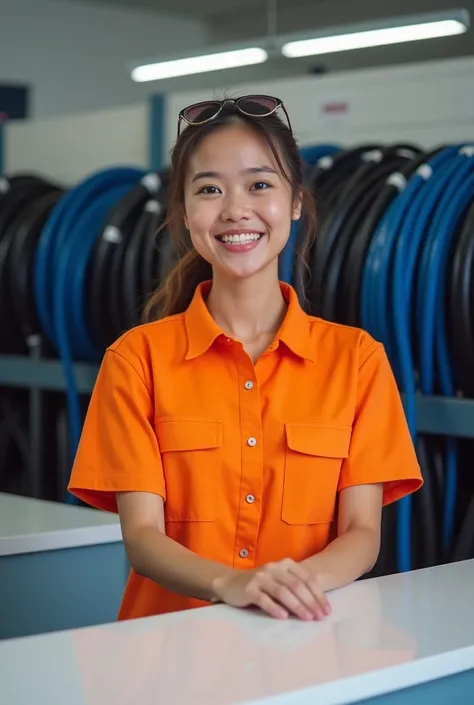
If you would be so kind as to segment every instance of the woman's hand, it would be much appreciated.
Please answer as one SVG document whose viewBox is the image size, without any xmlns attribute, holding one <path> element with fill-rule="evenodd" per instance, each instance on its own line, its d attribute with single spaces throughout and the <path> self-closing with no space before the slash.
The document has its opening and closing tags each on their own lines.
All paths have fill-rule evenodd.
<svg viewBox="0 0 474 705">
<path fill-rule="evenodd" d="M 221 601 L 235 607 L 244 607 L 255 605 L 271 616 L 278 619 L 285 619 L 292 615 L 306 621 L 322 619 L 330 614 L 331 610 L 329 603 L 325 595 L 318 585 L 317 579 L 311 577 L 307 570 L 291 559 L 285 559 L 281 561 L 266 564 L 254 570 L 246 571 L 238 571 L 217 579 L 214 584 L 214 589 L 217 596 Z"/>
</svg>

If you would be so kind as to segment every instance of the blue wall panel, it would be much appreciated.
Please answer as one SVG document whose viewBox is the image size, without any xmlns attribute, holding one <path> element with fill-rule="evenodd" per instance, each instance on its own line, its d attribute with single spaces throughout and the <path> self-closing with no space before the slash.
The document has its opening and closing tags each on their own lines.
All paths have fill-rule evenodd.
<svg viewBox="0 0 474 705">
<path fill-rule="evenodd" d="M 128 564 L 122 542 L 111 543 L 0 557 L 0 639 L 11 638 L 107 623 L 116 621 L 129 570 Z"/>
<path fill-rule="evenodd" d="M 474 703 L 474 670 L 469 670 L 464 672 L 395 692 L 366 700 L 360 701 L 359 705 L 466 705 Z"/>
<path fill-rule="evenodd" d="M 164 145 L 165 143 L 165 98 L 161 95 L 152 95 L 149 100 L 149 167 L 153 170 L 158 170 L 167 164 L 169 155 L 165 155 Z"/>
</svg>

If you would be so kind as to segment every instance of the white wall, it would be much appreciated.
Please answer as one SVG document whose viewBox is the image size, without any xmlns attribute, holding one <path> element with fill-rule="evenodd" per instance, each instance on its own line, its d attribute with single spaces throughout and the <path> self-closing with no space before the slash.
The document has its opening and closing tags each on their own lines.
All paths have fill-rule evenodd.
<svg viewBox="0 0 474 705">
<path fill-rule="evenodd" d="M 428 149 L 446 143 L 474 141 L 474 59 L 453 60 L 374 70 L 360 71 L 319 78 L 309 77 L 277 80 L 229 87 L 226 94 L 266 92 L 281 97 L 287 105 L 298 141 L 302 144 L 333 142 L 344 145 L 350 145 L 376 141 L 387 142 L 405 141 L 414 142 Z M 147 102 L 136 105 L 40 120 L 11 122 L 5 126 L 5 173 L 34 170 L 67 183 L 74 183 L 97 169 L 110 165 L 131 164 L 146 166 L 149 158 L 149 108 Z M 183 106 L 215 95 L 212 90 L 168 94 L 165 100 L 165 150 L 168 155 L 175 140 L 177 114 Z M 347 112 L 334 118 L 324 113 L 324 106 L 332 101 L 347 102 Z M 220 98 L 223 94 L 220 89 L 214 92 Z"/>
<path fill-rule="evenodd" d="M 73 185 L 93 172 L 106 166 L 119 165 L 146 167 L 149 160 L 149 110 L 147 102 L 130 106 L 31 121 L 8 121 L 5 126 L 5 173 L 36 172 L 65 184 Z"/>
<path fill-rule="evenodd" d="M 330 76 L 283 79 L 228 87 L 227 94 L 234 95 L 248 93 L 265 93 L 275 95 L 284 100 L 290 115 L 297 138 L 301 144 L 335 142 L 345 145 L 370 141 L 413 141 L 423 147 L 429 148 L 447 142 L 474 140 L 474 57 L 342 73 Z M 197 101 L 213 97 L 213 91 L 200 91 L 173 93 L 166 97 L 166 152 L 170 151 L 176 135 L 176 117 L 182 107 Z M 324 111 L 324 106 L 333 101 L 347 103 L 347 111 L 336 117 L 329 117 Z M 214 92 L 217 97 L 223 97 L 222 88 Z"/>
<path fill-rule="evenodd" d="M 128 62 L 202 45 L 206 42 L 207 31 L 203 23 L 183 17 L 179 18 L 161 13 L 149 13 L 69 0 L 0 0 L 0 81 L 28 83 L 32 86 L 32 116 L 39 117 L 141 102 L 150 91 L 157 91 L 156 85 L 132 83 L 127 70 Z"/>
</svg>

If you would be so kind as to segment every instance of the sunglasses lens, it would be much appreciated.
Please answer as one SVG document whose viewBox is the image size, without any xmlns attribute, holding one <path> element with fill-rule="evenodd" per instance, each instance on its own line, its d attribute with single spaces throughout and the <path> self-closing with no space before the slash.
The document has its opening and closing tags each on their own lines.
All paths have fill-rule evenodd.
<svg viewBox="0 0 474 705">
<path fill-rule="evenodd" d="M 239 101 L 239 108 L 246 114 L 254 116 L 265 116 L 275 111 L 279 104 L 279 102 L 273 97 L 261 95 L 254 95 L 243 98 L 245 99 Z"/>
<path fill-rule="evenodd" d="M 213 101 L 206 101 L 186 108 L 183 114 L 186 120 L 190 123 L 200 123 L 200 122 L 212 119 L 216 116 L 221 106 L 219 102 Z"/>
</svg>

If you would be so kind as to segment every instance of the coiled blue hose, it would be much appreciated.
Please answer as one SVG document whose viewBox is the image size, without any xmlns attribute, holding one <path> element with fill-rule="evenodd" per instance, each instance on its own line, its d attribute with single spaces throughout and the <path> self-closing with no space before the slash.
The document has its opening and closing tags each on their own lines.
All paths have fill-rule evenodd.
<svg viewBox="0 0 474 705">
<path fill-rule="evenodd" d="M 448 256 L 453 236 L 474 196 L 474 151 L 470 148 L 462 148 L 456 160 L 457 168 L 450 179 L 446 182 L 438 200 L 428 239 L 424 249 L 420 268 L 419 291 L 423 290 L 423 296 L 418 305 L 421 316 L 418 327 L 420 351 L 421 357 L 424 363 L 420 371 L 420 388 L 423 394 L 435 393 L 435 369 L 441 394 L 454 396 L 455 392 L 453 376 L 447 343 L 444 296 L 447 270 Z M 443 526 L 443 549 L 446 556 L 452 548 L 457 494 L 458 470 L 458 445 L 456 440 L 448 438 L 445 451 L 445 476 Z"/>
<path fill-rule="evenodd" d="M 457 146 L 440 151 L 426 164 L 419 168 L 402 188 L 387 210 L 376 231 L 369 246 L 364 268 L 361 295 L 361 311 L 362 325 L 385 344 L 400 390 L 405 393 L 405 408 L 408 424 L 413 440 L 416 441 L 416 391 L 415 364 L 412 351 L 412 316 L 411 309 L 414 299 L 414 280 L 419 253 L 429 221 L 420 221 L 420 214 L 426 210 L 428 201 L 435 200 L 439 195 L 432 185 L 437 179 L 430 180 L 433 174 L 439 175 L 444 183 L 451 178 L 454 161 L 458 152 Z M 412 501 L 410 496 L 397 503 L 397 563 L 400 571 L 410 570 L 412 566 L 411 544 L 412 540 L 411 520 L 412 516 Z M 447 459 L 446 478 L 447 488 L 457 484 L 451 460 Z M 452 504 L 452 493 L 446 498 L 445 527 L 451 524 Z M 422 368 L 426 359 L 424 354 L 419 362 Z"/>
<path fill-rule="evenodd" d="M 407 181 L 400 175 L 399 193 L 391 203 L 387 211 L 381 220 L 369 246 L 364 267 L 361 301 L 361 316 L 364 327 L 378 340 L 383 340 L 397 380 L 400 382 L 399 362 L 396 347 L 395 337 L 387 323 L 393 315 L 393 303 L 389 294 L 394 264 L 394 253 L 399 250 L 402 235 L 404 218 L 426 181 L 425 175 L 426 170 L 430 171 L 438 162 L 442 162 L 445 157 L 435 157 L 430 167 L 422 166 Z M 389 178 L 393 181 L 393 175 Z"/>
<path fill-rule="evenodd" d="M 398 379 L 397 368 L 397 361 L 394 351 L 394 346 L 390 330 L 387 326 L 387 322 L 389 315 L 388 297 L 389 275 L 391 269 L 393 248 L 396 240 L 399 219 L 403 211 L 404 196 L 409 198 L 410 194 L 406 190 L 406 183 L 404 179 L 400 181 L 400 193 L 392 202 L 378 226 L 369 246 L 363 271 L 361 297 L 361 317 L 363 326 L 377 339 L 383 342 L 395 375 Z"/>
<path fill-rule="evenodd" d="M 417 259 L 423 236 L 423 232 L 415 230 L 418 215 L 424 201 L 428 181 L 437 173 L 443 169 L 455 153 L 454 149 L 448 149 L 440 153 L 419 168 L 410 181 L 405 191 L 396 201 L 394 205 L 397 211 L 394 221 L 395 234 L 394 241 L 394 255 L 392 283 L 388 294 L 388 304 L 392 312 L 392 324 L 395 347 L 393 353 L 399 372 L 398 384 L 400 389 L 405 395 L 405 412 L 413 440 L 416 441 L 416 395 L 415 362 L 412 345 L 412 324 L 413 320 L 412 305 L 414 300 L 415 272 Z"/>
<path fill-rule="evenodd" d="M 66 194 L 53 210 L 41 233 L 34 266 L 34 290 L 36 306 L 41 323 L 48 337 L 58 351 L 65 375 L 70 433 L 70 456 L 74 457 L 80 437 L 82 426 L 80 400 L 75 379 L 73 362 L 78 360 L 99 362 L 103 352 L 95 347 L 88 329 L 87 312 L 87 270 L 96 240 L 101 233 L 108 214 L 118 201 L 146 175 L 144 169 L 128 168 L 111 168 L 95 173 Z M 65 500 L 72 503 L 77 501 L 68 493 Z"/>
<path fill-rule="evenodd" d="M 303 161 L 311 167 L 314 167 L 321 158 L 335 153 L 341 150 L 341 145 L 329 144 L 324 144 L 310 145 L 300 148 L 300 155 Z"/>
<path fill-rule="evenodd" d="M 425 340 L 423 348 L 413 340 L 412 330 L 420 330 L 426 304 L 430 297 L 430 289 L 421 273 L 419 263 L 427 251 L 426 243 L 434 229 L 435 222 L 433 210 L 459 164 L 457 155 L 458 149 L 454 147 L 441 151 L 418 170 L 411 183 L 413 194 L 405 208 L 396 242 L 392 282 L 392 294 L 389 298 L 393 313 L 391 320 L 396 347 L 397 367 L 400 375 L 398 380 L 400 388 L 405 394 L 405 410 L 409 427 L 414 441 L 416 440 L 416 397 L 417 383 L 414 370 L 418 369 L 421 392 L 432 393 L 434 388 L 422 385 L 421 380 L 426 366 L 430 367 L 432 351 L 427 349 Z M 411 524 L 412 502 L 411 497 L 406 497 L 398 505 L 397 544 L 399 570 L 411 570 Z M 452 448 L 448 449 L 445 466 L 446 487 L 443 537 L 446 546 L 448 528 L 451 524 L 453 501 L 452 487 L 457 485 L 457 461 Z M 413 352 L 414 348 L 420 351 L 417 364 Z M 414 283 L 418 273 L 418 287 Z M 418 312 L 414 318 L 412 311 Z"/>
<path fill-rule="evenodd" d="M 399 385 L 401 375 L 395 350 L 395 342 L 388 322 L 392 316 L 396 317 L 400 310 L 390 304 L 389 294 L 390 276 L 398 233 L 406 208 L 416 192 L 416 181 L 410 180 L 409 184 L 403 184 L 399 194 L 392 202 L 387 212 L 380 222 L 368 249 L 363 275 L 361 310 L 362 324 L 377 339 L 383 342 Z M 411 555 L 411 498 L 408 497 L 397 502 L 397 563 L 399 570 L 409 570 L 412 562 Z M 409 428 L 413 437 L 416 433 L 415 423 Z"/>
</svg>

